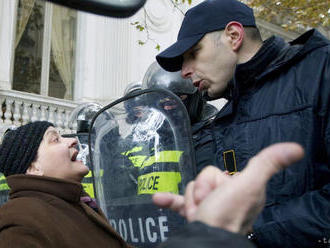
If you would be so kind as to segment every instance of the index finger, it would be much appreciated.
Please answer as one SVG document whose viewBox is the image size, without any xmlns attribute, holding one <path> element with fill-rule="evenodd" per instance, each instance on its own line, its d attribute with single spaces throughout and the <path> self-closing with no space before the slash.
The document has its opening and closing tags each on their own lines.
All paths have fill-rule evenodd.
<svg viewBox="0 0 330 248">
<path fill-rule="evenodd" d="M 169 208 L 173 210 L 173 211 L 180 212 L 184 209 L 184 198 L 183 196 L 170 193 L 155 193 L 152 197 L 153 203 L 158 206 L 164 208 Z"/>
</svg>

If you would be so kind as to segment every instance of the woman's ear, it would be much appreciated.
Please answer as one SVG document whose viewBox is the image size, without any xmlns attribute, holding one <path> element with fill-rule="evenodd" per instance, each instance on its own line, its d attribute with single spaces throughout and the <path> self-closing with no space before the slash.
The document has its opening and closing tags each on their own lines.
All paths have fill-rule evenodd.
<svg viewBox="0 0 330 248">
<path fill-rule="evenodd" d="M 228 23 L 225 29 L 225 34 L 230 41 L 231 45 L 233 51 L 237 52 L 240 48 L 242 46 L 245 35 L 245 33 L 243 25 L 241 23 L 234 21 Z"/>
<path fill-rule="evenodd" d="M 39 164 L 40 163 L 34 162 L 33 161 L 26 171 L 26 173 L 24 174 L 28 175 L 32 175 L 43 176 L 43 172 Z"/>
</svg>

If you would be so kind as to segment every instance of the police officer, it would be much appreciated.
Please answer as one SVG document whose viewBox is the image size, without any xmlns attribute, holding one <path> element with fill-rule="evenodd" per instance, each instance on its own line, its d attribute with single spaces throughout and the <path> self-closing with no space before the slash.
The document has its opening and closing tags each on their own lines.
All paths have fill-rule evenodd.
<svg viewBox="0 0 330 248">
<path fill-rule="evenodd" d="M 134 82 L 125 89 L 125 96 L 104 107 L 92 124 L 91 146 L 94 171 L 100 168 L 104 170 L 102 180 L 96 180 L 96 194 L 100 204 L 110 222 L 114 227 L 127 242 L 138 247 L 155 247 L 156 243 L 160 243 L 173 234 L 185 223 L 184 219 L 171 211 L 162 209 L 152 204 L 151 195 L 158 192 L 184 193 L 184 188 L 188 181 L 193 178 L 192 148 L 191 141 L 187 143 L 184 138 L 190 134 L 189 123 L 185 109 L 178 98 L 168 91 L 160 90 L 142 91 L 140 82 Z M 112 112 L 114 121 L 118 124 L 118 132 L 112 132 L 113 128 L 109 125 L 110 121 L 102 121 L 103 112 Z M 166 99 L 171 103 L 179 105 L 174 113 L 166 110 L 167 103 L 162 99 Z"/>
<path fill-rule="evenodd" d="M 145 94 L 128 99 L 124 104 L 127 111 L 127 122 L 132 125 L 132 130 L 130 135 L 125 139 L 126 149 L 122 154 L 126 156 L 131 162 L 133 167 L 137 169 L 137 195 L 150 194 L 157 192 L 168 192 L 179 193 L 179 186 L 181 179 L 178 164 L 181 158 L 183 152 L 175 149 L 174 137 L 172 131 L 168 125 L 167 121 L 158 122 L 160 114 L 152 111 L 149 107 L 154 101 Z M 125 96 L 129 96 L 135 92 L 141 90 L 142 82 L 135 82 L 128 85 L 125 91 Z M 166 104 L 166 100 L 162 99 L 158 102 L 163 106 L 171 107 Z M 152 136 L 145 135 L 144 132 L 153 132 Z"/>
</svg>

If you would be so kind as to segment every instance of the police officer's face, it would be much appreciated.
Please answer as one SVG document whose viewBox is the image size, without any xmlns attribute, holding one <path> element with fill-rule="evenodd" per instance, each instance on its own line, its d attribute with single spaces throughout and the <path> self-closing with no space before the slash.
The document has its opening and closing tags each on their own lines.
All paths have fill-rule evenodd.
<svg viewBox="0 0 330 248">
<path fill-rule="evenodd" d="M 139 118 L 142 118 L 143 116 L 144 106 L 135 106 L 134 108 L 133 106 L 134 115 Z"/>
<path fill-rule="evenodd" d="M 160 102 L 164 110 L 172 110 L 177 108 L 177 103 L 174 99 L 168 98 L 164 98 L 160 100 Z M 186 100 L 188 96 L 185 94 L 180 94 L 177 96 L 181 98 L 180 99 L 184 102 Z"/>
<path fill-rule="evenodd" d="M 201 91 L 206 91 L 210 97 L 221 97 L 228 85 L 228 82 L 232 79 L 238 58 L 236 54 L 231 47 L 230 42 L 230 38 L 227 37 L 224 32 L 221 32 L 217 40 L 214 37 L 214 33 L 207 33 L 200 42 L 182 55 L 184 59 L 181 73 L 183 78 L 191 78 L 195 86 Z"/>
<path fill-rule="evenodd" d="M 54 127 L 49 127 L 44 134 L 43 139 L 39 147 L 36 161 L 32 163 L 31 167 L 27 170 L 27 174 L 31 174 L 45 176 L 53 177 L 63 179 L 72 180 L 80 182 L 84 176 L 88 173 L 88 167 L 81 162 L 76 159 L 78 152 L 76 148 L 77 142 L 76 138 L 63 138 Z"/>
</svg>

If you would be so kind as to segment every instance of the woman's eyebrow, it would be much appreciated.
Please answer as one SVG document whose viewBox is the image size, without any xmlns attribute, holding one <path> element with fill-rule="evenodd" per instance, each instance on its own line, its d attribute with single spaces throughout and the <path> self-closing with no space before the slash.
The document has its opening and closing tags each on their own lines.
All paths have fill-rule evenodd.
<svg viewBox="0 0 330 248">
<path fill-rule="evenodd" d="M 47 138 L 54 135 L 59 136 L 58 132 L 55 130 L 50 130 L 46 132 L 45 137 L 47 137 Z"/>
</svg>

